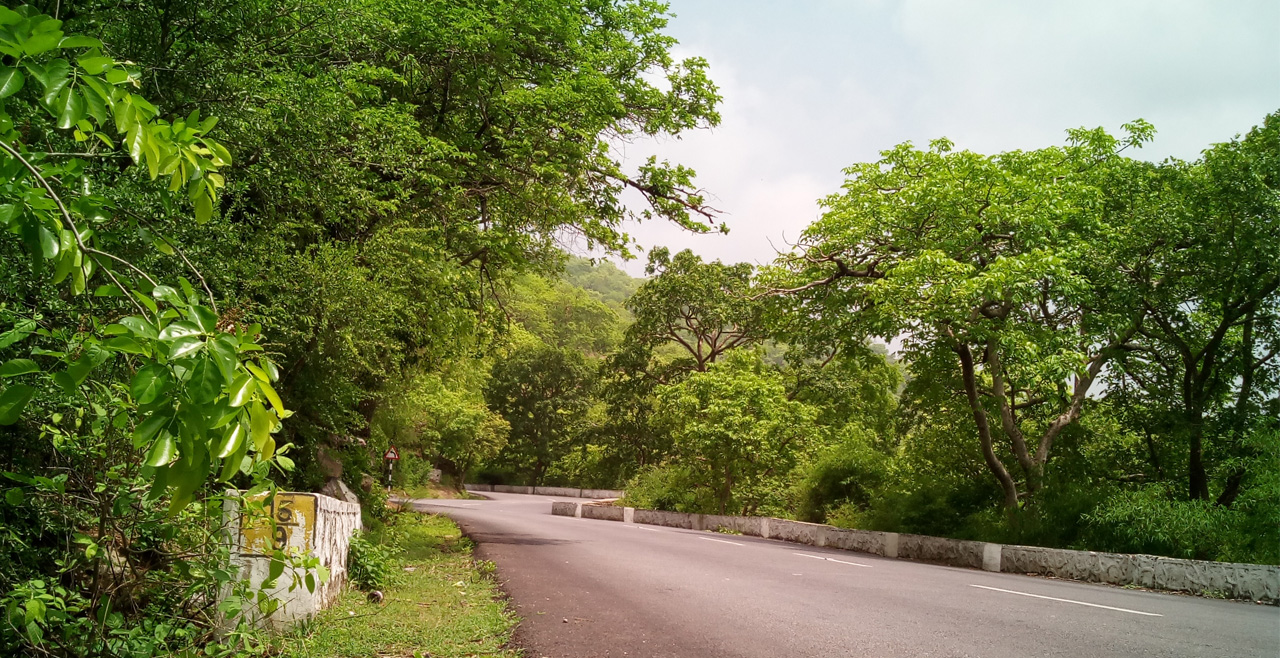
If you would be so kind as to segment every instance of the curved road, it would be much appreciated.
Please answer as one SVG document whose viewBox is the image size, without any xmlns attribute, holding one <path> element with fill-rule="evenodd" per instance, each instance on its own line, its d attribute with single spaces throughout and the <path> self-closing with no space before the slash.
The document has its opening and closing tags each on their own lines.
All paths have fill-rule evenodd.
<svg viewBox="0 0 1280 658">
<path fill-rule="evenodd" d="M 530 658 L 664 657 L 753 658 L 850 656 L 957 657 L 1105 656 L 1280 657 L 1280 608 L 948 567 L 755 538 L 550 515 L 551 501 L 572 499 L 493 493 L 490 500 L 411 500 L 414 509 L 450 515 L 478 544 L 477 555 L 496 562 L 501 582 L 523 620 L 515 638 Z"/>
</svg>

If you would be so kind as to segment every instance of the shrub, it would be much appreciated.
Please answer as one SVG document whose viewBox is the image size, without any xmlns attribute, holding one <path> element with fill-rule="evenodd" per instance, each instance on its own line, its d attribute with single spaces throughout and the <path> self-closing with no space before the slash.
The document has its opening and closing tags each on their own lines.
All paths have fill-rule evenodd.
<svg viewBox="0 0 1280 658">
<path fill-rule="evenodd" d="M 708 513 L 714 511 L 716 507 L 714 496 L 710 489 L 698 485 L 696 478 L 687 468 L 679 465 L 662 465 L 646 468 L 639 473 L 627 484 L 624 504 L 632 507 L 691 513 Z"/>
<path fill-rule="evenodd" d="M 890 459 L 874 449 L 860 437 L 851 437 L 845 441 L 831 448 L 803 471 L 803 478 L 793 487 L 792 496 L 795 515 L 798 520 L 822 523 L 838 508 L 850 507 L 841 514 L 847 516 L 852 512 L 868 509 L 888 478 Z"/>
<path fill-rule="evenodd" d="M 395 551 L 392 546 L 371 541 L 366 532 L 358 532 L 351 539 L 347 564 L 350 581 L 360 590 L 367 591 L 383 589 L 389 584 L 393 573 Z"/>
</svg>

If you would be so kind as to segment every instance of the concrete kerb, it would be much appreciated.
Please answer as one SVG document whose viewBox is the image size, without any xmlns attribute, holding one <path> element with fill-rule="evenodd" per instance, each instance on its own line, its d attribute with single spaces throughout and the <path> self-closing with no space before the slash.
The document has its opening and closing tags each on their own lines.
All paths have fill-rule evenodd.
<svg viewBox="0 0 1280 658">
<path fill-rule="evenodd" d="M 1275 566 L 1184 560 L 1143 555 L 1133 555 L 1009 545 L 916 535 L 846 529 L 776 518 L 705 515 L 568 502 L 553 504 L 552 514 L 696 530 L 728 529 L 744 535 L 873 554 L 889 558 L 917 560 L 995 572 L 1017 573 L 1202 594 L 1207 593 L 1271 603 L 1280 601 L 1280 567 Z"/>
<path fill-rule="evenodd" d="M 587 489 L 564 487 L 519 486 L 507 485 L 464 484 L 465 490 L 473 492 L 485 492 L 506 493 L 599 499 L 617 499 L 622 497 L 625 492 L 617 490 Z"/>
</svg>

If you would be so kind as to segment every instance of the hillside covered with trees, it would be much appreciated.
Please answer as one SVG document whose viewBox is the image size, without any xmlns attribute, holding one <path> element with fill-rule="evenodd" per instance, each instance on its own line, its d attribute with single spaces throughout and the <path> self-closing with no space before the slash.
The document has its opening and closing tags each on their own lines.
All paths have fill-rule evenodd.
<svg viewBox="0 0 1280 658">
<path fill-rule="evenodd" d="M 612 141 L 674 135 L 718 124 L 718 93 L 701 58 L 674 60 L 663 5 L 645 0 L 426 4 L 408 1 L 153 3 L 48 0 L 0 11 L 0 371 L 0 609 L 0 654 L 38 656 L 233 655 L 253 649 L 245 628 L 220 636 L 218 620 L 245 607 L 274 604 L 237 581 L 219 534 L 226 491 L 318 490 L 342 482 L 360 498 L 371 525 L 385 512 L 383 450 L 401 448 L 396 486 L 416 487 L 436 468 L 453 487 L 470 481 L 625 488 L 631 504 L 673 510 L 781 516 L 860 528 L 1245 562 L 1280 563 L 1280 113 L 1209 146 L 1195 162 L 1141 160 L 1154 128 L 1137 119 L 1118 138 L 1098 129 L 1069 131 L 1062 146 L 984 155 L 939 139 L 922 148 L 906 143 L 851 168 L 793 250 L 766 267 L 706 261 L 691 251 L 656 247 L 645 252 L 646 278 L 566 253 L 566 243 L 620 259 L 639 255 L 627 222 L 668 220 L 696 233 L 726 230 L 685 166 L 653 160 L 629 169 L 612 154 Z M 323 567 L 281 554 L 278 558 L 323 579 Z"/>
</svg>

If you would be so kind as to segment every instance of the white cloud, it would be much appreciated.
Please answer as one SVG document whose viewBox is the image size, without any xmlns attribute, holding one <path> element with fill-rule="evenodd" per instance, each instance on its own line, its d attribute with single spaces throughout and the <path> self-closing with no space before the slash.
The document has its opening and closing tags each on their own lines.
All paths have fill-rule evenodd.
<svg viewBox="0 0 1280 658">
<path fill-rule="evenodd" d="M 671 140 L 626 145 L 625 156 L 634 166 L 651 154 L 693 167 L 731 228 L 730 235 L 694 236 L 658 221 L 630 228 L 643 246 L 690 247 L 706 257 L 730 261 L 767 262 L 817 216 L 816 199 L 838 191 L 844 166 L 877 158 L 878 152 L 908 139 L 920 144 L 945 134 L 962 147 L 987 152 L 1061 143 L 1066 127 L 1102 125 L 1115 132 L 1123 122 L 1142 117 L 1157 125 L 1157 141 L 1140 154 L 1152 160 L 1172 155 L 1190 159 L 1211 143 L 1232 138 L 1280 107 L 1280 2 L 1138 2 L 993 0 L 985 2 L 936 1 L 783 3 L 741 0 L 674 0 L 670 32 L 682 41 L 676 56 L 706 56 L 724 97 L 722 126 Z M 634 274 L 643 270 L 643 259 L 625 266 Z"/>
</svg>

